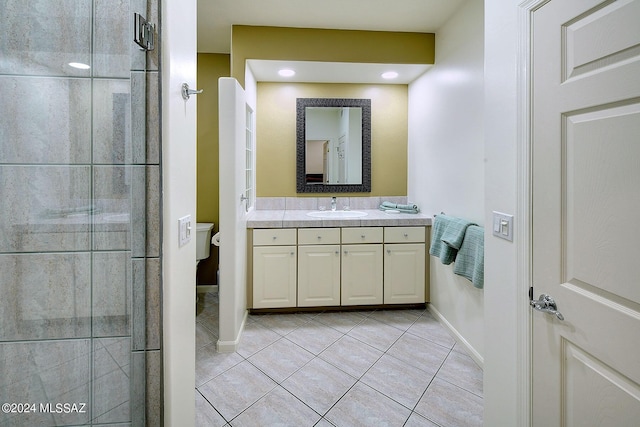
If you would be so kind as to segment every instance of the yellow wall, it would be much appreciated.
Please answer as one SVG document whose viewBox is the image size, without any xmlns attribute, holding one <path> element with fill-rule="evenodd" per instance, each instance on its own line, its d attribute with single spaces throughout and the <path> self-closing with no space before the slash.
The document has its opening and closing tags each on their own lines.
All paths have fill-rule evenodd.
<svg viewBox="0 0 640 427">
<path fill-rule="evenodd" d="M 230 77 L 230 56 L 226 54 L 197 54 L 197 89 L 204 89 L 203 93 L 195 97 L 197 101 L 197 201 L 196 222 L 211 222 L 215 223 L 214 233 L 218 231 L 219 221 L 219 160 L 218 149 L 219 145 L 218 110 L 218 77 Z M 198 269 L 198 282 L 202 284 L 214 284 L 217 270 L 217 249 L 213 246 L 210 258 L 201 262 Z"/>
<path fill-rule="evenodd" d="M 371 98 L 371 125 L 372 189 L 371 193 L 355 193 L 354 196 L 403 196 L 407 194 L 408 97 L 408 85 L 400 85 L 276 83 L 261 82 L 257 86 L 256 139 L 256 184 L 258 197 L 273 197 L 318 196 L 318 194 L 296 194 L 296 98 Z"/>
<path fill-rule="evenodd" d="M 236 25 L 232 27 L 231 68 L 232 74 L 244 88 L 245 63 L 247 59 L 260 59 L 362 63 L 433 64 L 435 56 L 435 35 L 430 33 L 392 32 L 271 27 Z"/>
<path fill-rule="evenodd" d="M 225 54 L 197 54 L 197 88 L 205 91 L 196 97 L 197 101 L 197 209 L 196 216 L 198 222 L 215 222 L 217 230 L 218 216 L 218 173 L 219 169 L 218 144 L 219 133 L 218 122 L 218 78 L 230 76 L 230 56 Z"/>
</svg>

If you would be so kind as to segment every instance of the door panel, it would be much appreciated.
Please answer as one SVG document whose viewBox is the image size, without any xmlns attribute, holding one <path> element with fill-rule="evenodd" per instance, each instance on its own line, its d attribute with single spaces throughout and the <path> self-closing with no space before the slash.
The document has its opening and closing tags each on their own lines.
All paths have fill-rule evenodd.
<svg viewBox="0 0 640 427">
<path fill-rule="evenodd" d="M 640 258 L 640 221 L 640 78 L 640 1 L 551 0 L 533 13 L 532 222 L 532 258 L 534 298 L 543 293 L 553 296 L 565 321 L 538 311 L 533 311 L 533 426 L 636 425 L 640 408 L 640 365 L 637 361 L 640 344 L 640 290 L 634 266 Z"/>
</svg>

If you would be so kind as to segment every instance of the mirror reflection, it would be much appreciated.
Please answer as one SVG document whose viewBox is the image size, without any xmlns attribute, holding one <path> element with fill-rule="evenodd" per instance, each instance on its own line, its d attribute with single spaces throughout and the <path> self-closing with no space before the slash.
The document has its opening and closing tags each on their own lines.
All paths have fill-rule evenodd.
<svg viewBox="0 0 640 427">
<path fill-rule="evenodd" d="M 370 192 L 370 99 L 298 98 L 297 121 L 298 192 Z"/>
<path fill-rule="evenodd" d="M 362 107 L 305 107 L 306 118 L 305 141 L 306 146 L 305 167 L 305 183 L 313 185 L 320 184 L 362 184 Z"/>
</svg>

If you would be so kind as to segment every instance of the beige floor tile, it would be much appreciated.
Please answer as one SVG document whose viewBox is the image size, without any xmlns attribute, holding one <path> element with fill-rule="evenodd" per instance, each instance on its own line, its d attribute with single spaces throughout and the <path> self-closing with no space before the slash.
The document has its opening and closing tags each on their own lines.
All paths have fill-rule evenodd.
<svg viewBox="0 0 640 427">
<path fill-rule="evenodd" d="M 356 378 L 360 378 L 383 354 L 383 352 L 347 335 L 326 349 L 319 357 L 337 367 L 343 371 Z"/>
<path fill-rule="evenodd" d="M 285 338 L 297 344 L 315 355 L 319 354 L 343 336 L 341 332 L 336 331 L 335 329 L 329 328 L 322 324 L 312 320 L 289 334 Z"/>
<path fill-rule="evenodd" d="M 282 427 L 295 427 L 314 426 L 320 418 L 318 414 L 284 389 L 279 386 L 272 390 L 266 395 L 237 417 L 230 422 L 235 427 L 277 426 Z"/>
<path fill-rule="evenodd" d="M 432 383 L 416 407 L 414 411 L 444 427 L 478 427 L 483 425 L 483 399 L 474 394 L 441 380 L 436 378 Z"/>
<path fill-rule="evenodd" d="M 274 388 L 277 384 L 272 380 L 248 362 L 244 361 L 214 378 L 198 388 L 201 393 L 225 419 L 230 420 L 234 418 L 265 395 Z"/>
<path fill-rule="evenodd" d="M 198 427 L 221 427 L 227 424 L 226 420 L 216 411 L 198 391 L 195 391 L 195 398 L 196 411 L 195 426 Z"/>
<path fill-rule="evenodd" d="M 339 370 L 338 368 L 318 358 L 317 357 L 282 383 L 282 386 L 288 390 L 310 407 L 320 414 L 323 415 L 343 396 L 356 381 L 356 379 Z"/>
<path fill-rule="evenodd" d="M 401 330 L 369 318 L 367 318 L 351 330 L 348 335 L 366 343 L 382 351 L 386 351 L 403 333 Z"/>
<path fill-rule="evenodd" d="M 448 356 L 443 365 L 437 374 L 437 378 L 444 380 L 458 386 L 479 396 L 483 397 L 483 372 L 471 357 L 455 352 L 451 352 Z"/>
<path fill-rule="evenodd" d="M 450 350 L 435 343 L 409 334 L 405 334 L 388 350 L 387 354 L 397 358 L 410 365 L 432 374 L 435 374 L 446 358 Z"/>
<path fill-rule="evenodd" d="M 296 344 L 286 339 L 280 339 L 252 356 L 248 360 L 255 366 L 274 380 L 279 383 L 284 380 L 312 359 L 314 355 L 300 347 Z"/>
<path fill-rule="evenodd" d="M 433 377 L 433 375 L 405 363 L 389 355 L 384 355 L 373 365 L 361 379 L 360 381 L 364 383 L 408 408 L 413 409 L 427 388 Z"/>
<path fill-rule="evenodd" d="M 325 418 L 338 427 L 369 427 L 373 426 L 380 427 L 393 427 L 402 426 L 410 416 L 411 411 L 398 403 L 367 386 L 361 383 L 357 383 L 327 414 Z"/>
</svg>

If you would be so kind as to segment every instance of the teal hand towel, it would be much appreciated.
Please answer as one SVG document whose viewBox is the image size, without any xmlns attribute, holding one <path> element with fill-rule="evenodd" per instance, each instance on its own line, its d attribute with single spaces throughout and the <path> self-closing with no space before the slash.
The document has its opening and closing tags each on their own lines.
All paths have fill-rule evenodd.
<svg viewBox="0 0 640 427">
<path fill-rule="evenodd" d="M 462 244 L 465 237 L 465 233 L 468 227 L 472 225 L 478 225 L 474 223 L 460 218 L 450 217 L 449 222 L 446 228 L 443 233 L 442 237 L 442 241 L 447 245 L 454 249 L 459 250 Z"/>
<path fill-rule="evenodd" d="M 483 288 L 484 282 L 484 228 L 474 225 L 472 225 L 467 228 L 462 244 L 455 260 L 454 273 L 462 276 L 471 281 L 476 288 Z"/>
<path fill-rule="evenodd" d="M 441 240 L 450 223 L 452 223 L 456 218 L 441 214 L 436 216 L 433 222 L 431 244 L 429 252 L 431 256 L 439 257 L 443 264 L 448 265 L 452 263 L 456 258 L 457 250 L 446 244 Z"/>
<path fill-rule="evenodd" d="M 383 211 L 390 210 L 397 210 L 403 213 L 410 213 L 414 214 L 420 211 L 417 205 L 413 204 L 398 204 L 390 202 L 384 201 L 378 208 Z"/>
</svg>

